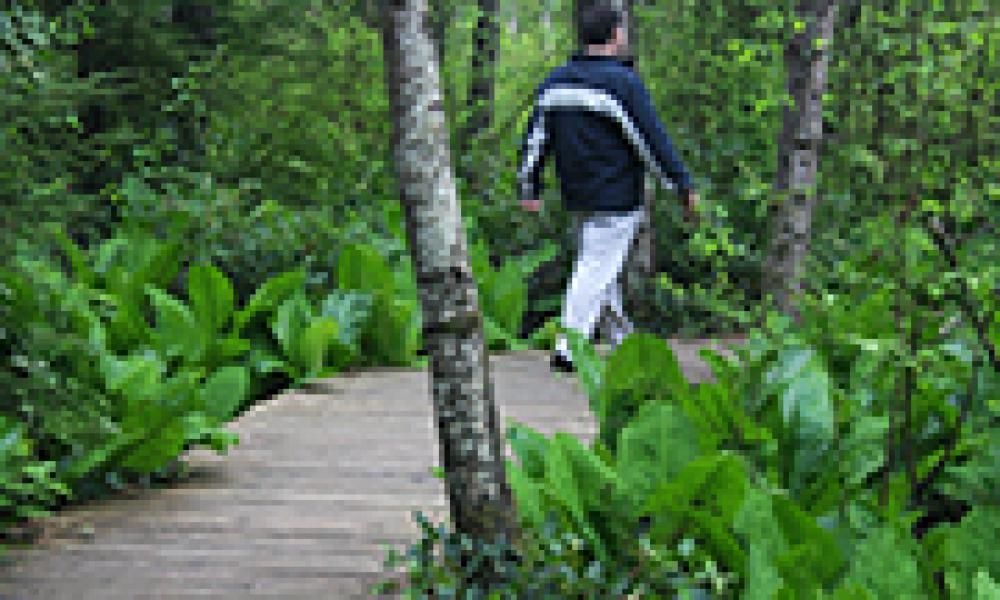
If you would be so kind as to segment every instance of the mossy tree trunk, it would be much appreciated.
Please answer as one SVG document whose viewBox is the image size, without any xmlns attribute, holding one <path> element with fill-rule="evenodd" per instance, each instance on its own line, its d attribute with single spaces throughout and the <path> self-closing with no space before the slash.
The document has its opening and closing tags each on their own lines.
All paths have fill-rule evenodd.
<svg viewBox="0 0 1000 600">
<path fill-rule="evenodd" d="M 394 133 L 393 145 L 409 246 L 423 312 L 425 342 L 430 356 L 432 397 L 452 519 L 459 530 L 479 540 L 511 539 L 515 527 L 511 493 L 505 477 L 502 433 L 498 430 L 475 282 L 470 268 L 449 152 L 449 142 L 434 46 L 426 28 L 427 0 L 382 0 L 381 7 L 386 74 Z"/>
<path fill-rule="evenodd" d="M 498 0 L 476 0 L 479 13 L 472 41 L 473 45 L 470 69 L 470 81 L 466 106 L 467 120 L 461 134 L 461 144 L 459 162 L 459 174 L 468 186 L 469 195 L 478 203 L 486 191 L 491 161 L 484 161 L 485 154 L 479 151 L 479 136 L 489 129 L 492 122 L 495 81 L 495 67 L 500 38 L 498 6 Z"/>
<path fill-rule="evenodd" d="M 778 146 L 778 167 L 775 184 L 776 201 L 771 210 L 771 237 L 764 268 L 764 290 L 772 296 L 778 309 L 791 316 L 796 317 L 795 298 L 803 289 L 803 269 L 810 242 L 812 217 L 817 200 L 817 174 L 819 149 L 823 139 L 823 96 L 827 83 L 829 56 L 838 4 L 838 0 L 800 0 L 794 18 L 805 25 L 791 37 L 784 51 L 787 73 L 787 90 L 794 103 L 784 110 L 783 127 Z"/>
</svg>

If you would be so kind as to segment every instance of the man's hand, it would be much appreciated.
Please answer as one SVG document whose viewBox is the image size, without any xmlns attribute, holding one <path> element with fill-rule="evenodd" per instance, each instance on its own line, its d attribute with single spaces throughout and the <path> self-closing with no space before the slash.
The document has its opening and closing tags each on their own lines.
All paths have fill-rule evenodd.
<svg viewBox="0 0 1000 600">
<path fill-rule="evenodd" d="M 697 224 L 700 220 L 700 214 L 699 210 L 700 202 L 700 196 L 693 190 L 687 193 L 684 198 L 684 212 L 685 220 L 693 224 Z"/>
<path fill-rule="evenodd" d="M 525 199 L 521 201 L 521 205 L 524 210 L 531 212 L 539 212 L 541 207 L 541 201 L 538 199 Z"/>
</svg>

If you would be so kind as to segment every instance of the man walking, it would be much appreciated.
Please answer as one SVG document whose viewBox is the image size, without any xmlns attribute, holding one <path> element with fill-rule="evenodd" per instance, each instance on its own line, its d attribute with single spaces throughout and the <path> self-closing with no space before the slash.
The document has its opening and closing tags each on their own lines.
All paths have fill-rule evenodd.
<svg viewBox="0 0 1000 600">
<path fill-rule="evenodd" d="M 563 327 L 590 337 L 605 305 L 612 310 L 614 326 L 611 342 L 616 345 L 634 329 L 623 308 L 619 276 L 643 213 L 643 179 L 648 169 L 667 187 L 676 187 L 688 216 L 694 216 L 698 200 L 690 177 L 658 117 L 647 90 L 624 55 L 628 42 L 621 12 L 611 8 L 597 7 L 586 10 L 580 20 L 579 42 L 585 50 L 551 72 L 536 91 L 535 103 L 522 146 L 518 175 L 522 208 L 531 211 L 540 210 L 541 176 L 547 155 L 554 152 L 564 206 L 573 214 L 577 229 L 579 252 L 563 305 L 562 320 Z M 566 336 L 560 335 L 552 358 L 553 369 L 573 371 L 572 357 Z"/>
</svg>

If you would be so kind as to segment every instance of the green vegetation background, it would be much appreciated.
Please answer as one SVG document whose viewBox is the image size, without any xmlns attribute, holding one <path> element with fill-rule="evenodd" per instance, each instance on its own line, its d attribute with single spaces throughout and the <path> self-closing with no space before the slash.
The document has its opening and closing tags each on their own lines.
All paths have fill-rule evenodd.
<svg viewBox="0 0 1000 600">
<path fill-rule="evenodd" d="M 659 435 L 684 418 L 713 434 L 674 475 L 724 477 L 736 491 L 694 530 L 678 531 L 674 512 L 650 540 L 673 561 L 667 571 L 604 562 L 604 575 L 667 576 L 667 586 L 804 594 L 817 590 L 843 597 L 883 597 L 863 558 L 901 547 L 915 594 L 992 598 L 1000 573 L 976 539 L 996 539 L 998 381 L 984 348 L 1000 342 L 998 222 L 1000 215 L 998 11 L 988 0 L 842 3 L 834 36 L 816 212 L 801 323 L 792 326 L 765 316 L 761 288 L 785 87 L 784 43 L 798 27 L 791 2 L 635 2 L 637 65 L 707 204 L 708 221 L 696 231 L 685 230 L 670 192 L 659 190 L 655 214 L 657 276 L 631 307 L 645 328 L 662 336 L 747 332 L 762 338 L 755 359 L 713 393 L 726 418 L 693 412 L 677 382 L 636 383 L 620 359 L 618 397 L 628 410 L 610 409 L 598 383 L 591 390 L 605 445 L 583 450 L 564 438 L 535 444 L 546 467 L 512 470 L 522 516 L 535 528 L 587 540 L 581 555 L 541 554 L 582 574 L 645 520 L 636 493 L 651 502 L 706 505 L 681 489 L 637 490 L 628 484 L 646 463 L 618 447 L 620 436 Z M 416 365 L 421 358 L 419 306 L 408 261 L 394 173 L 380 41 L 370 3 L 221 0 L 211 11 L 169 0 L 105 3 L 76 0 L 18 0 L 0 12 L 0 197 L 5 211 L 0 249 L 7 258 L 0 274 L 0 519 L 6 526 L 123 485 L 176 477 L 180 450 L 197 443 L 223 450 L 235 441 L 221 426 L 249 404 L 310 377 L 373 364 Z M 569 231 L 552 172 L 542 215 L 524 215 L 513 200 L 516 151 L 536 84 L 573 49 L 569 0 L 502 2 L 492 125 L 467 141 L 468 90 L 476 2 L 437 0 L 429 17 L 441 32 L 441 72 L 456 169 L 487 184 L 478 195 L 464 178 L 457 181 L 492 348 L 548 344 L 571 259 Z M 560 461 L 577 460 L 608 475 L 630 500 L 614 509 L 615 531 L 593 531 L 586 497 L 565 499 L 550 491 L 569 482 Z M 787 568 L 833 545 L 816 523 L 837 538 L 840 568 L 796 575 Z M 756 546 L 743 537 L 751 518 L 779 527 Z M 818 448 L 835 449 L 856 462 L 812 463 Z M 949 255 L 930 232 L 931 223 L 943 232 Z"/>
</svg>

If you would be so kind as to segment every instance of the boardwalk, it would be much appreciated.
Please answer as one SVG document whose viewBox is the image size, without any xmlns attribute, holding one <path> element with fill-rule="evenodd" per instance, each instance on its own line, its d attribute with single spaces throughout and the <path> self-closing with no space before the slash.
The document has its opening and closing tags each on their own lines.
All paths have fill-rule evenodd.
<svg viewBox="0 0 1000 600">
<path fill-rule="evenodd" d="M 19 549 L 0 559 L 0 599 L 246 598 L 251 597 L 320 599 L 368 597 L 369 586 L 380 578 L 383 544 L 404 545 L 416 532 L 410 516 L 415 509 L 439 517 L 446 515 L 442 483 L 429 474 L 438 456 L 426 371 L 380 370 L 323 381 L 306 392 L 288 392 L 262 403 L 230 424 L 230 429 L 240 434 L 241 444 L 222 457 L 199 449 L 188 454 L 194 477 L 171 489 L 149 490 L 68 510 L 48 520 L 47 535 L 29 549 Z M 492 373 L 501 421 L 512 418 L 548 432 L 564 430 L 588 437 L 594 432 L 586 400 L 573 377 L 550 374 L 542 353 L 526 352 L 492 358 Z M 706 375 L 692 344 L 674 344 L 690 379 Z"/>
</svg>

